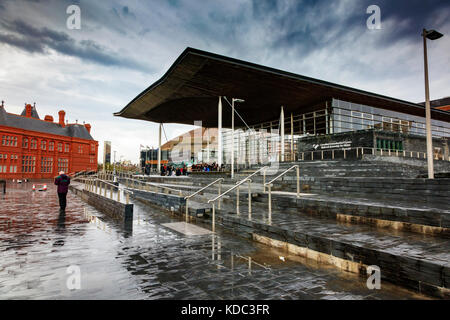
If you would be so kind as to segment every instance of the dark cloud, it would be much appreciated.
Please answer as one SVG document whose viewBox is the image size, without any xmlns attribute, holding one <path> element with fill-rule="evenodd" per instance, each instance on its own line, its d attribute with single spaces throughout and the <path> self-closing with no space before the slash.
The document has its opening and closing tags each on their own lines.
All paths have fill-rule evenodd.
<svg viewBox="0 0 450 320">
<path fill-rule="evenodd" d="M 20 20 L 16 20 L 11 22 L 0 22 L 0 24 L 5 31 L 0 33 L 0 42 L 13 46 L 31 53 L 38 53 L 43 54 L 47 53 L 50 48 L 62 54 L 79 58 L 83 60 L 106 66 L 111 66 L 122 67 L 144 71 L 149 71 L 148 67 L 130 59 L 118 56 L 92 40 L 87 40 L 77 41 L 64 32 L 60 32 L 45 28 L 36 28 Z"/>
<path fill-rule="evenodd" d="M 405 1 L 379 0 L 375 1 L 371 0 L 355 1 L 351 3 L 345 3 L 337 1 L 315 0 L 305 0 L 292 3 L 274 0 L 252 0 L 252 7 L 253 20 L 266 26 L 267 39 L 270 39 L 269 46 L 271 50 L 288 49 L 296 50 L 300 55 L 310 54 L 320 48 L 338 46 L 350 31 L 356 37 L 367 36 L 366 22 L 369 16 L 366 11 L 370 5 L 375 4 L 381 8 L 381 20 L 383 30 L 379 31 L 376 40 L 376 47 L 387 47 L 404 40 L 411 41 L 417 41 L 423 27 L 439 29 L 446 21 L 450 20 L 450 0 L 413 0 Z M 345 4 L 345 13 L 338 9 L 340 4 Z M 333 37 L 328 37 L 327 34 L 333 34 Z M 389 20 L 389 27 L 385 23 Z M 290 6 L 286 9 L 287 3 Z"/>
</svg>

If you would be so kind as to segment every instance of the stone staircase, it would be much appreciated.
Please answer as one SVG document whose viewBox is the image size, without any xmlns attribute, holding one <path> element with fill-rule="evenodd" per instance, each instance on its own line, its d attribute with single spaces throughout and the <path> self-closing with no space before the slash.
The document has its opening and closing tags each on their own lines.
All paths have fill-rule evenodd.
<svg viewBox="0 0 450 320">
<path fill-rule="evenodd" d="M 259 200 L 266 200 L 259 196 L 252 203 L 252 209 L 251 220 L 249 220 L 247 200 L 242 193 L 240 204 L 240 215 L 236 213 L 236 199 L 232 197 L 223 201 L 221 210 L 216 209 L 216 219 L 223 227 L 231 230 L 237 234 L 269 245 L 286 249 L 293 253 L 325 263 L 334 265 L 341 269 L 367 276 L 367 266 L 377 265 L 381 270 L 382 281 L 388 281 L 433 296 L 448 299 L 450 295 L 449 287 L 450 283 L 450 242 L 448 238 L 421 235 L 409 232 L 396 231 L 377 228 L 370 225 L 342 223 L 327 216 L 320 216 L 301 210 L 296 210 L 292 206 L 292 200 L 297 200 L 293 195 L 274 196 L 271 219 L 271 223 L 268 223 L 267 203 Z"/>
<path fill-rule="evenodd" d="M 450 178 L 431 180 L 415 178 L 426 170 L 424 163 L 396 163 L 372 158 L 363 160 L 318 161 L 295 163 L 300 164 L 302 193 L 300 198 L 296 197 L 296 175 L 295 170 L 274 183 L 272 197 L 272 212 L 269 224 L 268 195 L 262 190 L 263 175 L 257 175 L 252 178 L 252 214 L 249 220 L 248 209 L 247 184 L 240 189 L 239 215 L 236 211 L 236 191 L 232 192 L 223 198 L 220 209 L 215 205 L 216 222 L 239 235 L 273 246 L 280 247 L 302 256 L 334 265 L 341 269 L 367 276 L 367 267 L 373 265 L 380 267 L 382 279 L 435 297 L 450 298 Z M 187 196 L 218 178 L 203 176 L 192 177 L 150 177 L 150 181 L 181 190 Z M 189 215 L 211 222 L 211 204 L 206 203 L 219 193 L 216 185 L 205 192 L 189 200 Z M 227 177 L 222 184 L 222 192 L 227 190 L 259 168 L 259 167 L 239 171 L 234 179 Z M 281 163 L 277 174 L 292 166 L 294 163 Z M 447 163 L 437 169 L 445 172 Z M 276 175 L 266 177 L 268 182 Z M 179 212 L 185 213 L 184 206 Z"/>
</svg>

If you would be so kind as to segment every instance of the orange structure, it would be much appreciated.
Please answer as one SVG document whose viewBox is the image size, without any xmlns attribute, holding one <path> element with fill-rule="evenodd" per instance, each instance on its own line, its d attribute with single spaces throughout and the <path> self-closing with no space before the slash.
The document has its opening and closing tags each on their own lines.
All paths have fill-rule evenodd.
<svg viewBox="0 0 450 320">
<path fill-rule="evenodd" d="M 97 171 L 98 142 L 93 139 L 90 133 L 91 129 L 91 124 L 69 124 L 65 122 L 65 112 L 60 110 L 58 122 L 54 122 L 53 117 L 48 115 L 42 121 L 39 117 L 35 105 L 26 104 L 21 115 L 14 114 L 6 112 L 3 100 L 0 109 L 0 179 L 47 179 L 55 177 L 60 170 L 69 173 L 74 173 L 82 171 Z"/>
</svg>

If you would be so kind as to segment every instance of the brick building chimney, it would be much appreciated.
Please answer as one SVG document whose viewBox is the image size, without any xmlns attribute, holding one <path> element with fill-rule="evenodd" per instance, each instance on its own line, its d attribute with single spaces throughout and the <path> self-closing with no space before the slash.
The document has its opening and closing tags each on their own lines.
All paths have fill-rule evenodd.
<svg viewBox="0 0 450 320">
<path fill-rule="evenodd" d="M 91 125 L 90 124 L 86 124 L 84 125 L 88 132 L 90 133 L 91 131 Z"/>
<path fill-rule="evenodd" d="M 31 104 L 27 104 L 25 108 L 26 109 L 26 113 L 25 116 L 29 118 L 31 118 L 32 114 L 32 110 L 33 106 L 32 108 Z"/>
<path fill-rule="evenodd" d="M 65 111 L 62 110 L 58 112 L 59 116 L 59 124 L 63 127 L 65 127 Z"/>
</svg>

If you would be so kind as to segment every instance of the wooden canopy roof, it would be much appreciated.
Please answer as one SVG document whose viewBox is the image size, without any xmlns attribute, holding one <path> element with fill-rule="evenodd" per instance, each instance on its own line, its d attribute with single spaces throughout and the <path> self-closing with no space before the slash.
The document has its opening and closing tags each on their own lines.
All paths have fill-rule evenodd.
<svg viewBox="0 0 450 320">
<path fill-rule="evenodd" d="M 162 78 L 141 93 L 119 112 L 113 115 L 133 119 L 138 119 L 161 123 L 193 124 L 195 120 L 201 120 L 204 127 L 218 127 L 217 105 L 219 96 L 226 96 L 231 103 L 231 98 L 245 99 L 244 103 L 237 104 L 236 109 L 248 125 L 277 120 L 280 113 L 280 106 L 284 106 L 286 115 L 291 112 L 299 113 L 314 105 L 333 98 L 342 100 L 425 117 L 425 107 L 417 104 L 299 75 L 247 62 L 191 48 L 187 48 L 178 58 Z M 223 101 L 223 127 L 231 127 L 231 109 L 226 101 Z M 450 122 L 450 113 L 434 109 L 431 118 Z M 236 126 L 243 124 L 236 118 Z"/>
</svg>

